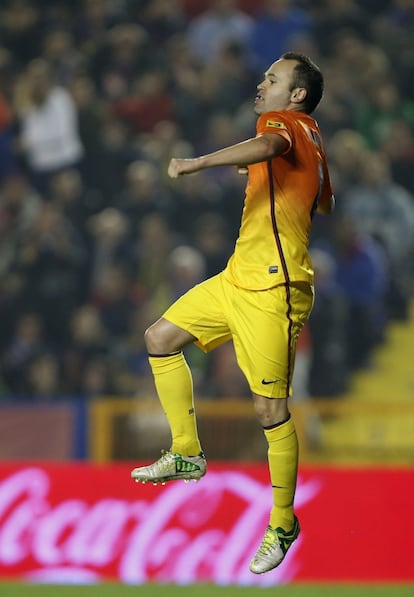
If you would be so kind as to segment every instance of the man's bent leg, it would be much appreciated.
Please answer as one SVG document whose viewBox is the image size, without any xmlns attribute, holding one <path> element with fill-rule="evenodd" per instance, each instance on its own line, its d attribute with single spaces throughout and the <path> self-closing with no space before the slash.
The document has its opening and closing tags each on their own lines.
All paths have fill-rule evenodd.
<svg viewBox="0 0 414 597">
<path fill-rule="evenodd" d="M 154 380 L 158 395 L 170 426 L 172 437 L 171 451 L 186 456 L 197 456 L 201 451 L 195 418 L 192 375 L 181 349 L 196 339 L 192 335 L 167 320 L 161 318 L 146 331 L 145 338 L 149 356 L 149 362 L 154 376 Z"/>
<path fill-rule="evenodd" d="M 255 573 L 261 573 L 269 571 L 281 563 L 289 547 L 298 535 L 300 530 L 298 521 L 293 512 L 293 504 L 296 487 L 298 464 L 298 444 L 294 424 L 287 407 L 287 398 L 274 398 L 270 399 L 263 396 L 254 395 L 254 403 L 257 416 L 263 427 L 265 436 L 268 443 L 268 461 L 273 494 L 273 505 L 271 511 L 269 523 L 262 544 L 251 563 L 250 570 Z"/>
<path fill-rule="evenodd" d="M 206 463 L 203 455 L 198 437 L 194 408 L 192 376 L 181 349 L 195 339 L 192 335 L 168 321 L 161 318 L 146 331 L 145 337 L 151 366 L 158 395 L 170 426 L 172 437 L 171 451 L 164 451 L 160 459 L 151 465 L 134 469 L 131 474 L 136 481 L 162 483 L 172 480 L 182 479 L 187 480 L 198 480 L 206 473 Z"/>
</svg>

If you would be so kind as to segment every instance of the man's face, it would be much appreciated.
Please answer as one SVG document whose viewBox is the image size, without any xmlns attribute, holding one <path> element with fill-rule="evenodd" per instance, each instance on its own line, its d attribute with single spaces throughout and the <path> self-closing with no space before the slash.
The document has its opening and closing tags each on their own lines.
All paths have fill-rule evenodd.
<svg viewBox="0 0 414 597">
<path fill-rule="evenodd" d="M 294 60 L 286 60 L 280 59 L 272 64 L 269 69 L 265 72 L 264 80 L 257 86 L 258 92 L 255 99 L 255 112 L 259 115 L 269 111 L 275 111 L 287 109 L 291 106 L 293 71 L 298 63 Z"/>
</svg>

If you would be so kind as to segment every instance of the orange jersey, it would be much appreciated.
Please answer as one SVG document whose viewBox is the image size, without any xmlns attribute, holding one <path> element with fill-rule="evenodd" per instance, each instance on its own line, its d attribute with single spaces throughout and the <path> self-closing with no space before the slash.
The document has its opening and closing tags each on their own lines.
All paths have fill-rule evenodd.
<svg viewBox="0 0 414 597">
<path fill-rule="evenodd" d="M 239 287 L 254 290 L 264 290 L 283 283 L 302 281 L 313 283 L 313 267 L 308 251 L 309 238 L 312 216 L 318 205 L 331 200 L 332 190 L 318 126 L 314 119 L 305 113 L 294 111 L 276 111 L 263 114 L 257 120 L 257 134 L 280 134 L 290 143 L 285 153 L 268 161 L 250 165 L 245 201 L 239 234 L 234 251 L 225 270 L 225 277 Z"/>
</svg>

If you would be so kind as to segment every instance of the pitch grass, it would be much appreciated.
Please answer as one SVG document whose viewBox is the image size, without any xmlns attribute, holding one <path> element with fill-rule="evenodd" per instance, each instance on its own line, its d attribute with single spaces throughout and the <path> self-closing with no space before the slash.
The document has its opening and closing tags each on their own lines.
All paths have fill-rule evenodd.
<svg viewBox="0 0 414 597">
<path fill-rule="evenodd" d="M 112 583 L 86 586 L 74 585 L 37 585 L 18 583 L 0 583 L 0 597 L 143 597 L 269 597 L 277 594 L 278 597 L 410 597 L 414 596 L 414 584 L 408 585 L 395 584 L 391 585 L 376 585 L 300 584 L 285 586 L 277 586 L 269 588 L 202 585 L 183 586 L 150 584 L 146 585 L 130 586 Z"/>
</svg>

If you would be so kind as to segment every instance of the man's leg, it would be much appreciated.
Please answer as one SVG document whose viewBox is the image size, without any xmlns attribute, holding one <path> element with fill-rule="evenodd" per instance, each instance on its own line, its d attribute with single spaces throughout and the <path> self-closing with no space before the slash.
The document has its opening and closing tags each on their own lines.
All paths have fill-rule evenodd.
<svg viewBox="0 0 414 597">
<path fill-rule="evenodd" d="M 195 340 L 194 336 L 165 319 L 161 318 L 146 331 L 145 338 L 157 393 L 171 429 L 172 443 L 170 451 L 164 453 L 160 459 L 152 465 L 137 468 L 132 471 L 131 476 L 137 481 L 164 482 L 177 479 L 198 480 L 206 473 L 206 465 L 198 437 L 194 408 L 193 386 L 191 373 L 181 349 Z"/>
<path fill-rule="evenodd" d="M 287 406 L 287 399 L 269 398 L 262 396 L 254 395 L 254 401 L 256 414 L 263 428 L 268 445 L 268 462 L 273 491 L 273 505 L 270 516 L 270 525 L 274 528 L 281 527 L 289 530 L 293 525 L 294 520 L 293 509 L 293 503 L 296 487 L 298 464 L 298 443 L 294 423 Z"/>
<path fill-rule="evenodd" d="M 194 336 L 165 319 L 161 318 L 146 331 L 145 338 L 151 367 L 157 392 L 171 429 L 172 437 L 172 443 L 171 450 L 185 456 L 195 456 L 202 452 L 198 436 L 194 408 L 193 385 L 191 372 L 182 352 L 182 348 L 195 340 Z"/>
<path fill-rule="evenodd" d="M 287 398 L 267 398 L 254 393 L 254 401 L 256 414 L 263 428 L 268 445 L 268 461 L 273 494 L 273 504 L 270 515 L 269 525 L 266 531 L 263 541 L 250 566 L 251 571 L 255 573 L 262 573 L 270 570 L 280 564 L 293 541 L 298 535 L 300 530 L 298 522 L 293 511 L 293 504 L 296 487 L 298 464 L 298 445 L 295 427 L 287 406 Z"/>
<path fill-rule="evenodd" d="M 208 352 L 231 338 L 228 320 L 228 301 L 226 297 L 226 285 L 221 273 L 193 287 L 168 308 L 163 317 L 150 327 L 145 334 L 146 343 L 159 397 L 170 425 L 172 434 L 172 449 L 166 453 L 153 465 L 136 469 L 130 474 L 138 481 L 147 481 L 162 482 L 176 479 L 197 480 L 206 473 L 206 461 L 201 449 L 198 437 L 194 407 L 193 388 L 191 374 L 180 350 L 189 343 L 195 342 L 202 351 Z"/>
</svg>

